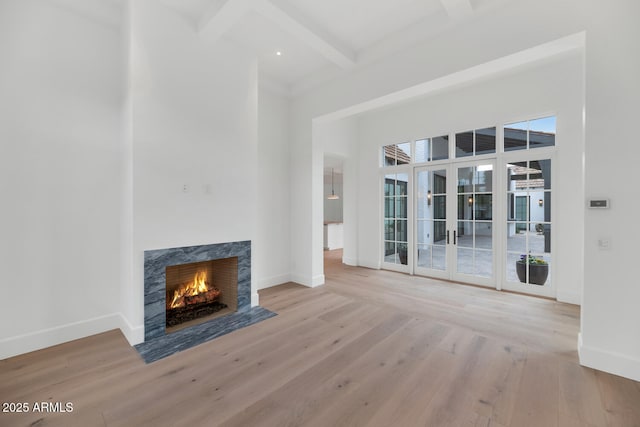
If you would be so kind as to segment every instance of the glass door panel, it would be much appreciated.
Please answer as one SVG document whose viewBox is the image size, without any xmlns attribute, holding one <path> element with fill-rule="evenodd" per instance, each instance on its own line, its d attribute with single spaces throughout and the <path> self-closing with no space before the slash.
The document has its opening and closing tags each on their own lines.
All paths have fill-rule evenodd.
<svg viewBox="0 0 640 427">
<path fill-rule="evenodd" d="M 543 159 L 508 163 L 506 167 L 507 179 L 507 204 L 505 289 L 517 290 L 529 293 L 547 294 L 552 284 L 551 279 L 552 258 L 551 249 L 552 226 L 551 217 L 551 159 Z"/>
<path fill-rule="evenodd" d="M 384 178 L 384 217 L 383 221 L 384 255 L 383 261 L 386 263 L 404 265 L 408 265 L 408 187 L 409 175 L 405 173 L 398 173 L 396 174 L 387 174 Z"/>
<path fill-rule="evenodd" d="M 455 234 L 454 238 L 455 264 L 453 272 L 453 279 L 487 285 L 494 276 L 493 212 L 494 164 L 486 161 L 456 167 L 456 192 L 455 196 L 457 216 L 457 220 L 454 228 Z"/>
<path fill-rule="evenodd" d="M 440 277 L 445 277 L 447 269 L 447 170 L 440 168 L 421 168 L 416 171 L 415 209 L 416 213 L 416 240 L 415 257 L 416 261 L 415 273 Z"/>
</svg>

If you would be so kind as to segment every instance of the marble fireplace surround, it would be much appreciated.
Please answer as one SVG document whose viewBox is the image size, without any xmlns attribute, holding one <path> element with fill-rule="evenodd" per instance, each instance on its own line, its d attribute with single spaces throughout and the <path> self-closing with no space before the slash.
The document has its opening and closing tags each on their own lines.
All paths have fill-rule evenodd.
<svg viewBox="0 0 640 427">
<path fill-rule="evenodd" d="M 154 361 L 244 327 L 276 315 L 261 307 L 251 307 L 251 241 L 234 242 L 153 250 L 144 251 L 144 313 L 145 341 L 135 347 L 147 363 Z M 238 308 L 236 312 L 168 334 L 166 334 L 166 267 L 176 265 L 227 258 L 238 257 Z"/>
</svg>

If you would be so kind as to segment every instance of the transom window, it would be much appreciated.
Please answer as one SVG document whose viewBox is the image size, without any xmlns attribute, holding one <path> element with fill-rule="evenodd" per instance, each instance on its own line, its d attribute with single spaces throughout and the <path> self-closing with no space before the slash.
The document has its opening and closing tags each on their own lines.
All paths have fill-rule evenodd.
<svg viewBox="0 0 640 427">
<path fill-rule="evenodd" d="M 404 143 L 388 145 L 384 146 L 382 150 L 382 166 L 394 166 L 412 163 L 412 152 L 411 148 L 412 144 L 411 142 L 406 142 Z"/>
<path fill-rule="evenodd" d="M 556 124 L 556 116 L 542 118 L 531 120 L 508 124 L 504 126 L 504 151 L 524 150 L 543 147 L 555 146 Z"/>
<path fill-rule="evenodd" d="M 457 133 L 455 138 L 456 144 L 456 158 L 478 155 L 496 153 L 496 127 L 491 127 L 489 128 L 479 129 L 458 133 Z"/>
<path fill-rule="evenodd" d="M 418 163 L 440 160 L 444 160 L 449 158 L 449 136 L 439 136 L 437 137 L 420 139 L 415 142 L 415 162 Z"/>
</svg>

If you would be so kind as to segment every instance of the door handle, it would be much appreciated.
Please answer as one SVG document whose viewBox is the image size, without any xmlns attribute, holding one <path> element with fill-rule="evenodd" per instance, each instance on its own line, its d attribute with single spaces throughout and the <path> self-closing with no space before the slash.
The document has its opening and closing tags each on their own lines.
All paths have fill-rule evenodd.
<svg viewBox="0 0 640 427">
<path fill-rule="evenodd" d="M 449 230 L 447 230 L 446 233 L 446 244 L 449 244 L 450 243 Z"/>
<path fill-rule="evenodd" d="M 453 233 L 453 244 L 456 245 L 456 230 L 454 230 Z"/>
</svg>

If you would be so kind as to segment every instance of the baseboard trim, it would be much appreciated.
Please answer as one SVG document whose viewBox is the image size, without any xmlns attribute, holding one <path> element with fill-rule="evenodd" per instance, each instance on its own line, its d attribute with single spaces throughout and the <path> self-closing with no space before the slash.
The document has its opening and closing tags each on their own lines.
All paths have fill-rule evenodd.
<svg viewBox="0 0 640 427">
<path fill-rule="evenodd" d="M 251 297 L 251 307 L 254 307 L 259 306 L 259 294 L 256 292 L 252 292 Z"/>
<path fill-rule="evenodd" d="M 319 275 L 309 278 L 308 276 L 304 276 L 296 274 L 291 274 L 291 281 L 311 288 L 323 285 L 325 282 L 325 278 L 324 274 Z"/>
<path fill-rule="evenodd" d="M 358 266 L 358 264 L 357 259 L 343 257 L 342 261 L 345 265 L 354 266 Z"/>
<path fill-rule="evenodd" d="M 275 286 L 283 284 L 291 281 L 291 276 L 288 272 L 284 274 L 282 274 L 265 278 L 258 279 L 258 290 L 264 289 Z"/>
<path fill-rule="evenodd" d="M 584 345 L 581 332 L 578 336 L 578 349 L 580 364 L 584 366 L 627 378 L 636 381 L 640 381 L 640 360 L 635 359 L 619 354 Z"/>
<path fill-rule="evenodd" d="M 362 260 L 356 265 L 363 267 L 377 270 L 381 269 L 381 265 L 380 262 L 374 262 L 362 261 Z"/>
<path fill-rule="evenodd" d="M 135 328 L 130 328 L 125 318 L 119 313 L 114 313 L 63 325 L 0 340 L 0 360 L 38 350 L 100 333 L 110 330 L 117 329 L 123 329 L 123 325 L 130 330 L 126 331 L 133 337 Z"/>
<path fill-rule="evenodd" d="M 142 325 L 136 327 L 132 326 L 128 320 L 122 313 L 118 313 L 119 318 L 120 316 L 121 324 L 120 329 L 131 346 L 144 342 L 144 326 Z"/>
<path fill-rule="evenodd" d="M 568 292 L 560 291 L 561 290 L 557 291 L 556 297 L 557 301 L 576 305 L 581 305 L 581 297 L 580 293 L 576 292 Z"/>
</svg>

